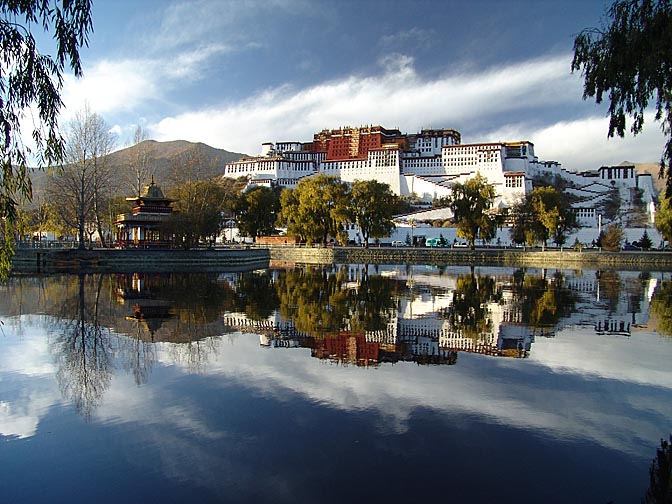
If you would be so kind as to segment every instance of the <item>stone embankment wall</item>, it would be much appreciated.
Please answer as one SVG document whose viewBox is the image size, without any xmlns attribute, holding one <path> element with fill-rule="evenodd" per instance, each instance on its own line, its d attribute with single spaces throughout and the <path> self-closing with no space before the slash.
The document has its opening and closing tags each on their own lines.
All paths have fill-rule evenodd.
<svg viewBox="0 0 672 504">
<path fill-rule="evenodd" d="M 38 249 L 19 249 L 13 259 L 13 270 L 22 272 L 85 271 L 107 271 L 111 272 L 142 271 L 224 271 L 248 269 L 252 267 L 266 268 L 269 262 L 269 249 L 245 248 L 230 248 L 228 249 L 196 250 L 100 250 Z"/>
<path fill-rule="evenodd" d="M 87 270 L 116 272 L 137 271 L 228 271 L 267 267 L 271 264 L 327 264 L 340 263 L 397 264 L 458 265 L 486 265 L 519 266 L 577 269 L 617 269 L 672 271 L 672 252 L 645 252 L 551 251 L 507 249 L 481 249 L 387 248 L 327 248 L 281 247 L 257 248 L 251 247 L 188 251 L 178 250 L 84 250 L 20 249 L 14 257 L 13 264 L 15 271 L 35 272 L 70 271 L 78 272 Z"/>
<path fill-rule="evenodd" d="M 333 264 L 336 260 L 333 248 L 289 247 L 269 247 L 271 261 L 283 263 L 310 264 Z"/>
<path fill-rule="evenodd" d="M 672 270 L 672 253 L 664 252 L 623 252 L 585 251 L 581 252 L 548 250 L 543 252 L 539 250 L 499 249 L 477 249 L 399 248 L 314 248 L 270 247 L 270 257 L 272 261 L 303 264 L 358 263 L 379 264 L 405 264 L 409 263 L 435 265 L 477 265 L 484 264 L 508 266 L 533 266 L 567 268 L 615 268 L 641 270 Z"/>
<path fill-rule="evenodd" d="M 396 264 L 412 263 L 434 265 L 473 265 L 486 264 L 508 266 L 531 266 L 569 268 L 613 268 L 643 270 L 672 270 L 672 253 L 662 252 L 621 252 L 585 251 L 581 252 L 548 250 L 525 251 L 516 249 L 448 249 L 416 248 L 382 249 L 339 249 L 336 253 L 336 262 Z"/>
</svg>

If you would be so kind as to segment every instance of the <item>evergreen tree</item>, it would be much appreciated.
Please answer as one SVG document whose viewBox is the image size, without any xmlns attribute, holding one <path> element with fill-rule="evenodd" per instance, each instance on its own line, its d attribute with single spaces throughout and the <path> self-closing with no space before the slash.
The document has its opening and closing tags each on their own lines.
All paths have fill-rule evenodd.
<svg viewBox="0 0 672 504">
<path fill-rule="evenodd" d="M 639 241 L 639 246 L 644 250 L 649 250 L 652 246 L 652 242 L 646 230 L 645 230 L 643 234 L 641 239 Z"/>
</svg>

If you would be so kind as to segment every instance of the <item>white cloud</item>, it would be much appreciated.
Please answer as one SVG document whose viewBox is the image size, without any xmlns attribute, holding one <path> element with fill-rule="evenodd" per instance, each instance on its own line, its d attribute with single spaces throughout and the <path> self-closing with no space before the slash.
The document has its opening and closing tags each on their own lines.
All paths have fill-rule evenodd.
<svg viewBox="0 0 672 504">
<path fill-rule="evenodd" d="M 148 51 L 160 53 L 176 49 L 182 50 L 201 45 L 201 41 L 214 39 L 223 40 L 232 48 L 246 48 L 257 43 L 255 39 L 263 35 L 263 30 L 249 30 L 250 25 L 259 26 L 261 21 L 272 19 L 284 12 L 300 12 L 304 15 L 319 15 L 320 9 L 305 0 L 247 0 L 243 3 L 239 0 L 191 0 L 171 3 L 159 13 L 158 30 L 149 32 L 142 44 Z"/>
<path fill-rule="evenodd" d="M 608 119 L 603 117 L 589 117 L 573 121 L 563 121 L 536 129 L 526 124 L 513 124 L 507 125 L 493 132 L 485 133 L 482 139 L 488 141 L 513 140 L 531 140 L 535 145 L 535 152 L 542 160 L 555 160 L 561 162 L 566 169 L 581 171 L 605 165 L 614 165 L 626 160 L 637 163 L 658 162 L 666 139 L 651 114 L 646 114 L 646 125 L 642 133 L 635 137 L 629 134 L 622 138 L 607 138 L 608 126 Z"/>
<path fill-rule="evenodd" d="M 427 29 L 416 27 L 412 27 L 409 29 L 382 36 L 379 41 L 379 45 L 385 48 L 395 48 L 400 47 L 407 48 L 410 46 L 419 49 L 428 49 L 432 47 L 436 38 L 436 31 L 433 29 Z"/>
<path fill-rule="evenodd" d="M 87 70 L 85 78 L 77 81 L 67 76 L 64 97 L 67 108 L 62 118 L 67 119 L 87 101 L 92 109 L 104 116 L 114 115 L 120 131 L 132 131 L 138 115 L 158 106 L 164 108 L 163 117 L 147 124 L 147 129 L 155 140 L 189 140 L 248 154 L 258 153 L 261 142 L 290 140 L 309 141 L 317 130 L 347 125 L 377 124 L 410 132 L 426 127 L 452 127 L 459 130 L 472 129 L 469 137 L 463 137 L 463 142 L 531 140 L 540 159 L 560 161 L 567 169 L 586 169 L 622 161 L 657 162 L 665 139 L 650 116 L 643 133 L 637 137 L 606 139 L 607 119 L 598 117 L 576 118 L 576 109 L 581 106 L 581 78 L 569 73 L 569 55 L 559 55 L 465 73 L 447 74 L 429 81 L 415 71 L 413 58 L 403 54 L 388 54 L 378 62 L 380 74 L 355 76 L 321 83 L 304 89 L 296 89 L 288 85 L 272 88 L 236 103 L 224 103 L 215 107 L 172 114 L 168 110 L 185 107 L 177 96 L 186 82 L 203 77 L 202 69 L 218 55 L 230 50 L 226 44 L 213 44 L 197 50 L 186 50 L 165 60 L 145 60 L 103 61 Z M 558 109 L 573 108 L 572 120 L 558 120 Z M 545 112 L 554 108 L 554 119 L 545 119 Z M 535 117 L 530 121 L 523 121 L 522 117 Z M 593 105 L 587 108 L 594 115 Z"/>
<path fill-rule="evenodd" d="M 503 113 L 516 117 L 519 112 L 541 106 L 559 105 L 574 102 L 580 94 L 580 85 L 576 77 L 568 73 L 569 61 L 566 55 L 489 69 L 480 73 L 447 75 L 434 80 L 423 80 L 414 69 L 412 57 L 396 54 L 381 60 L 382 74 L 371 76 L 353 76 L 345 79 L 327 82 L 302 90 L 296 90 L 286 86 L 270 89 L 239 103 L 167 117 L 150 127 L 157 140 L 183 139 L 204 142 L 217 147 L 249 153 L 257 152 L 262 142 L 277 140 L 309 140 L 314 132 L 326 127 L 367 124 L 380 124 L 413 132 L 429 124 L 460 129 L 460 124 Z"/>
<path fill-rule="evenodd" d="M 156 75 L 152 70 L 156 67 L 151 61 L 129 60 L 115 62 L 104 60 L 92 67 L 85 70 L 85 77 L 77 79 L 70 75 L 66 75 L 64 79 L 63 100 L 65 107 L 62 116 L 62 120 L 68 120 L 88 102 L 92 111 L 104 116 L 108 114 L 131 110 L 145 101 L 158 98 L 161 94 Z"/>
</svg>

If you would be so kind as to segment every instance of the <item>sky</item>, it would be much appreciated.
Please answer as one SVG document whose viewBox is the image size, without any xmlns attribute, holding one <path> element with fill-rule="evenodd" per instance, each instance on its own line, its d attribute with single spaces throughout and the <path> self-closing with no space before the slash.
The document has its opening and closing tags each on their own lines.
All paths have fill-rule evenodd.
<svg viewBox="0 0 672 504">
<path fill-rule="evenodd" d="M 138 125 L 155 141 L 186 140 L 251 155 L 259 154 L 262 142 L 311 141 L 315 132 L 345 126 L 379 125 L 412 134 L 424 128 L 452 128 L 462 132 L 462 143 L 530 140 L 539 159 L 559 161 L 568 170 L 583 170 L 623 162 L 659 162 L 665 137 L 650 113 L 641 136 L 607 139 L 607 105 L 583 99 L 582 75 L 570 71 L 574 35 L 584 28 L 603 25 L 609 2 L 602 0 L 415 0 L 94 0 L 93 29 L 88 48 L 82 50 L 84 78 L 66 76 L 63 92 L 65 108 L 60 119 L 64 125 L 86 104 L 105 119 L 118 136 L 118 148 L 128 146 Z"/>
</svg>

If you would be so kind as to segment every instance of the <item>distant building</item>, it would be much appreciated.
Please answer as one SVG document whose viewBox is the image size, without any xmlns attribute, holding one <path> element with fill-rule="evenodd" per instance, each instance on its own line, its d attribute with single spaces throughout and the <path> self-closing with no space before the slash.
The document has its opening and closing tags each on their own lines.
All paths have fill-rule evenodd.
<svg viewBox="0 0 672 504">
<path fill-rule="evenodd" d="M 294 188 L 301 179 L 319 174 L 333 175 L 346 182 L 358 180 L 375 180 L 389 184 L 392 191 L 399 196 L 414 197 L 426 203 L 450 194 L 455 183 L 462 183 L 480 173 L 496 190 L 495 206 L 501 208 L 509 207 L 519 201 L 541 181 L 553 182 L 563 180 L 566 187 L 565 192 L 573 196 L 573 205 L 582 226 L 598 227 L 605 201 L 613 195 L 613 187 L 618 188 L 624 215 L 635 209 L 643 209 L 649 225 L 653 222 L 655 193 L 650 175 L 637 175 L 634 165 L 626 164 L 579 172 L 566 171 L 557 161 L 540 161 L 535 154 L 534 145 L 528 141 L 462 144 L 460 132 L 452 129 L 427 129 L 415 134 L 405 134 L 396 129 L 387 129 L 380 126 L 348 127 L 314 133 L 313 142 L 290 142 L 264 143 L 259 156 L 243 158 L 226 166 L 224 176 L 234 178 L 247 176 L 249 186 L 260 185 Z"/>
<path fill-rule="evenodd" d="M 172 204 L 175 200 L 165 197 L 160 187 L 154 183 L 153 177 L 151 183 L 145 187 L 141 195 L 136 197 L 129 197 L 125 200 L 134 202 L 130 213 L 120 214 L 114 224 L 117 228 L 115 245 L 119 248 L 169 248 L 172 244 L 172 235 L 164 230 L 162 225 L 172 213 Z"/>
</svg>

